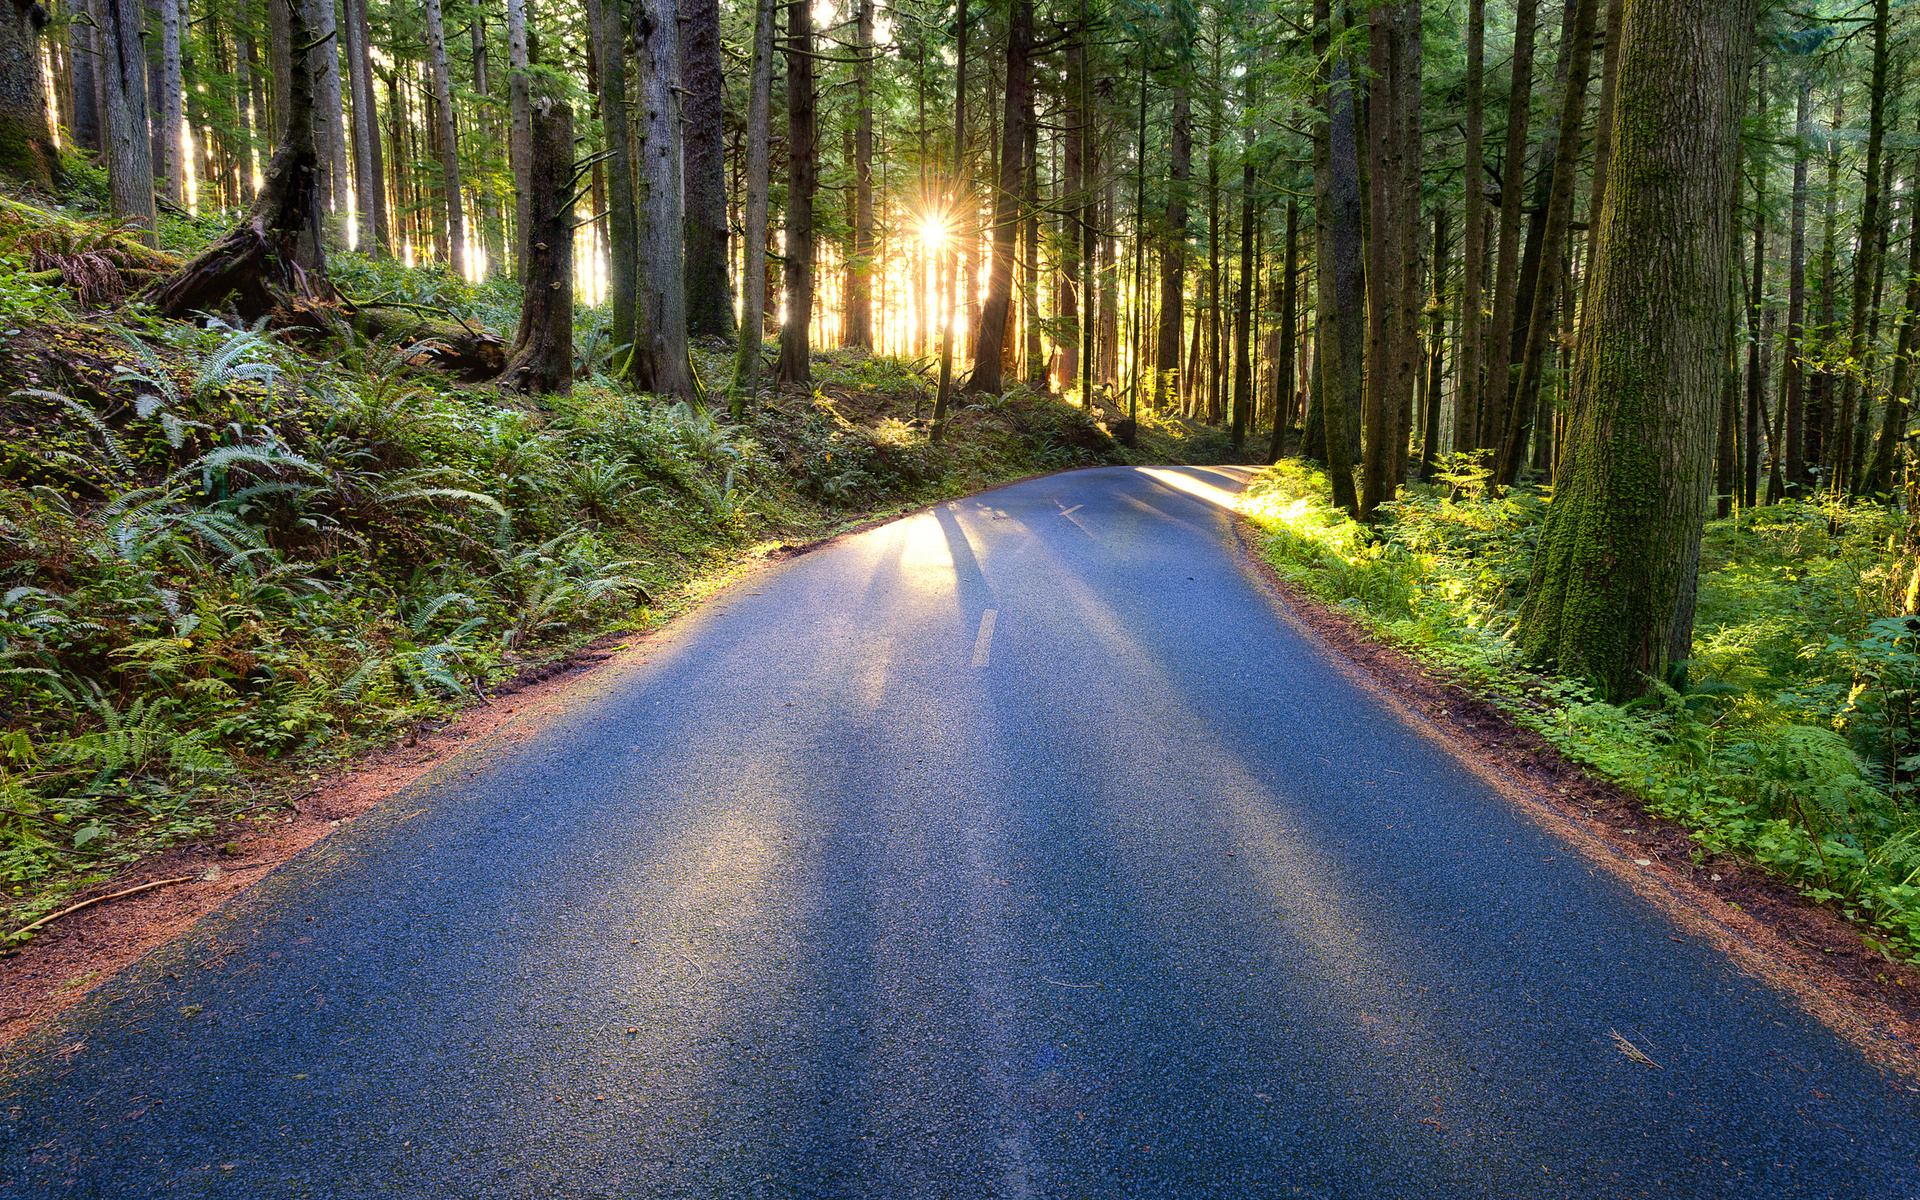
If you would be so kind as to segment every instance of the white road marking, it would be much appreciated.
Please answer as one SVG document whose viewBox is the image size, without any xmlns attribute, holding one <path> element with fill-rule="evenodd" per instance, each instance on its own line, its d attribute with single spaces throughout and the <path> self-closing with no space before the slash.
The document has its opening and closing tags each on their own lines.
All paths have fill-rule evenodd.
<svg viewBox="0 0 1920 1200">
<path fill-rule="evenodd" d="M 988 609 L 983 612 L 972 657 L 972 667 L 976 670 L 984 668 L 988 661 L 991 642 L 998 610 Z"/>
<path fill-rule="evenodd" d="M 1085 506 L 1077 504 L 1071 508 L 1066 508 L 1061 511 L 1060 515 L 1067 516 Z"/>
</svg>

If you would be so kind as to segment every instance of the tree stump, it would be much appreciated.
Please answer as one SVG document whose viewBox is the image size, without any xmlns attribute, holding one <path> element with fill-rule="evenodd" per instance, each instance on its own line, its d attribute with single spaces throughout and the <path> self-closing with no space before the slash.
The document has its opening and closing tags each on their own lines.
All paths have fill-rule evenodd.
<svg viewBox="0 0 1920 1200">
<path fill-rule="evenodd" d="M 573 374 L 572 300 L 573 191 L 576 180 L 573 155 L 573 121 L 569 105 L 548 100 L 534 106 L 531 116 L 530 182 L 525 196 L 528 212 L 525 253 L 524 300 L 518 332 L 498 381 L 501 386 L 531 393 L 570 393 Z"/>
</svg>

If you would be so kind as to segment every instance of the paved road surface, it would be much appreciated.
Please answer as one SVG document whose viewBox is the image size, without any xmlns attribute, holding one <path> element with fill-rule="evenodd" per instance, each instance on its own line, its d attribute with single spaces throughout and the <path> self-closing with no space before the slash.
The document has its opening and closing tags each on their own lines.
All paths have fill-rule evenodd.
<svg viewBox="0 0 1920 1200">
<path fill-rule="evenodd" d="M 1386 1197 L 1795 1196 L 1920 1197 L 1920 1096 L 1721 960 L 1374 703 L 1283 621 L 1236 553 L 1224 501 L 1243 472 L 1099 469 L 1037 480 L 938 508 L 786 562 L 679 623 L 640 661 L 597 672 L 575 704 L 514 744 L 458 760 L 322 844 L 177 945 L 148 959 L 21 1048 L 0 1098 L 0 1195 L 12 1197 Z M 1658 1070 L 1627 1060 L 1610 1030 L 1653 1054 Z"/>
</svg>

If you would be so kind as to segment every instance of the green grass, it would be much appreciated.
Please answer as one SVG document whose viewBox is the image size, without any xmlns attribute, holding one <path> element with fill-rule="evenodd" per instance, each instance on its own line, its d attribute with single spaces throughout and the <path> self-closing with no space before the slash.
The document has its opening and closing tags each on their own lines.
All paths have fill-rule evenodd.
<svg viewBox="0 0 1920 1200">
<path fill-rule="evenodd" d="M 1908 957 L 1920 952 L 1920 728 L 1912 702 L 1920 681 L 1920 622 L 1906 616 L 1917 561 L 1905 517 L 1879 508 L 1785 504 L 1710 523 L 1704 539 L 1694 643 L 1684 692 L 1650 680 L 1650 697 L 1621 707 L 1601 702 L 1579 683 L 1540 672 L 1523 663 L 1510 637 L 1525 590 L 1545 497 L 1520 489 L 1496 499 L 1478 492 L 1467 469 L 1447 488 L 1408 487 L 1376 530 L 1358 525 L 1332 506 L 1325 477 L 1291 459 L 1261 474 L 1241 502 L 1276 570 L 1302 590 L 1356 614 L 1382 638 L 1409 650 L 1495 702 L 1577 762 L 1639 794 L 1652 811 L 1687 826 L 1702 851 L 1747 856 L 1862 924 Z"/>
</svg>

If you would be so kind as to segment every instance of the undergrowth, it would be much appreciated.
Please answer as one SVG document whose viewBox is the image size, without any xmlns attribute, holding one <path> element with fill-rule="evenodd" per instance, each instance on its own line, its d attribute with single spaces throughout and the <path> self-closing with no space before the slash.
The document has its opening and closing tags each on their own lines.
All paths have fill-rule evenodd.
<svg viewBox="0 0 1920 1200">
<path fill-rule="evenodd" d="M 1118 460 L 1115 446 L 1086 416 L 1050 398 L 1022 394 L 960 406 L 947 447 L 930 446 L 921 413 L 932 408 L 924 371 L 901 361 L 840 352 L 820 355 L 813 392 L 763 390 L 744 425 L 726 421 L 723 396 L 705 411 L 616 385 L 601 372 L 611 355 L 593 340 L 605 314 L 582 310 L 582 375 L 570 396 L 529 398 L 452 384 L 393 342 L 290 345 L 265 327 L 161 322 L 134 305 L 87 314 L 68 289 L 22 280 L 32 262 L 0 247 L 0 415 L 8 452 L 0 458 L 0 890 L 0 936 L 58 905 L 61 897 L 164 845 L 207 835 L 247 808 L 262 774 L 318 763 L 384 739 L 596 634 L 649 624 L 698 578 L 751 555 L 758 546 L 817 535 L 867 515 L 1046 470 Z M 512 290 L 340 255 L 337 273 L 355 295 L 447 309 L 492 328 L 513 329 Z M 695 346 L 695 366 L 709 382 L 728 378 L 731 350 L 718 342 Z M 84 229 L 84 219 L 49 214 L 45 223 Z"/>
<path fill-rule="evenodd" d="M 1652 811 L 1688 827 L 1701 854 L 1728 853 L 1752 859 L 1879 933 L 1888 947 L 1910 957 L 1920 952 L 1920 732 L 1914 701 L 1920 682 L 1920 619 L 1912 616 L 1920 572 L 1919 536 L 1904 515 L 1875 507 L 1786 503 L 1708 524 L 1703 545 L 1694 641 L 1683 690 L 1653 680 L 1649 697 L 1620 707 L 1602 702 L 1581 684 L 1527 667 L 1510 638 L 1524 596 L 1546 499 L 1519 488 L 1495 499 L 1477 487 L 1473 464 L 1459 463 L 1443 488 L 1407 487 L 1376 530 L 1356 524 L 1332 504 L 1324 475 L 1290 459 L 1262 473 L 1244 495 L 1242 508 L 1264 534 L 1267 559 L 1293 585 L 1353 612 L 1384 638 L 1443 668 L 1582 765 L 1637 792 Z"/>
</svg>

